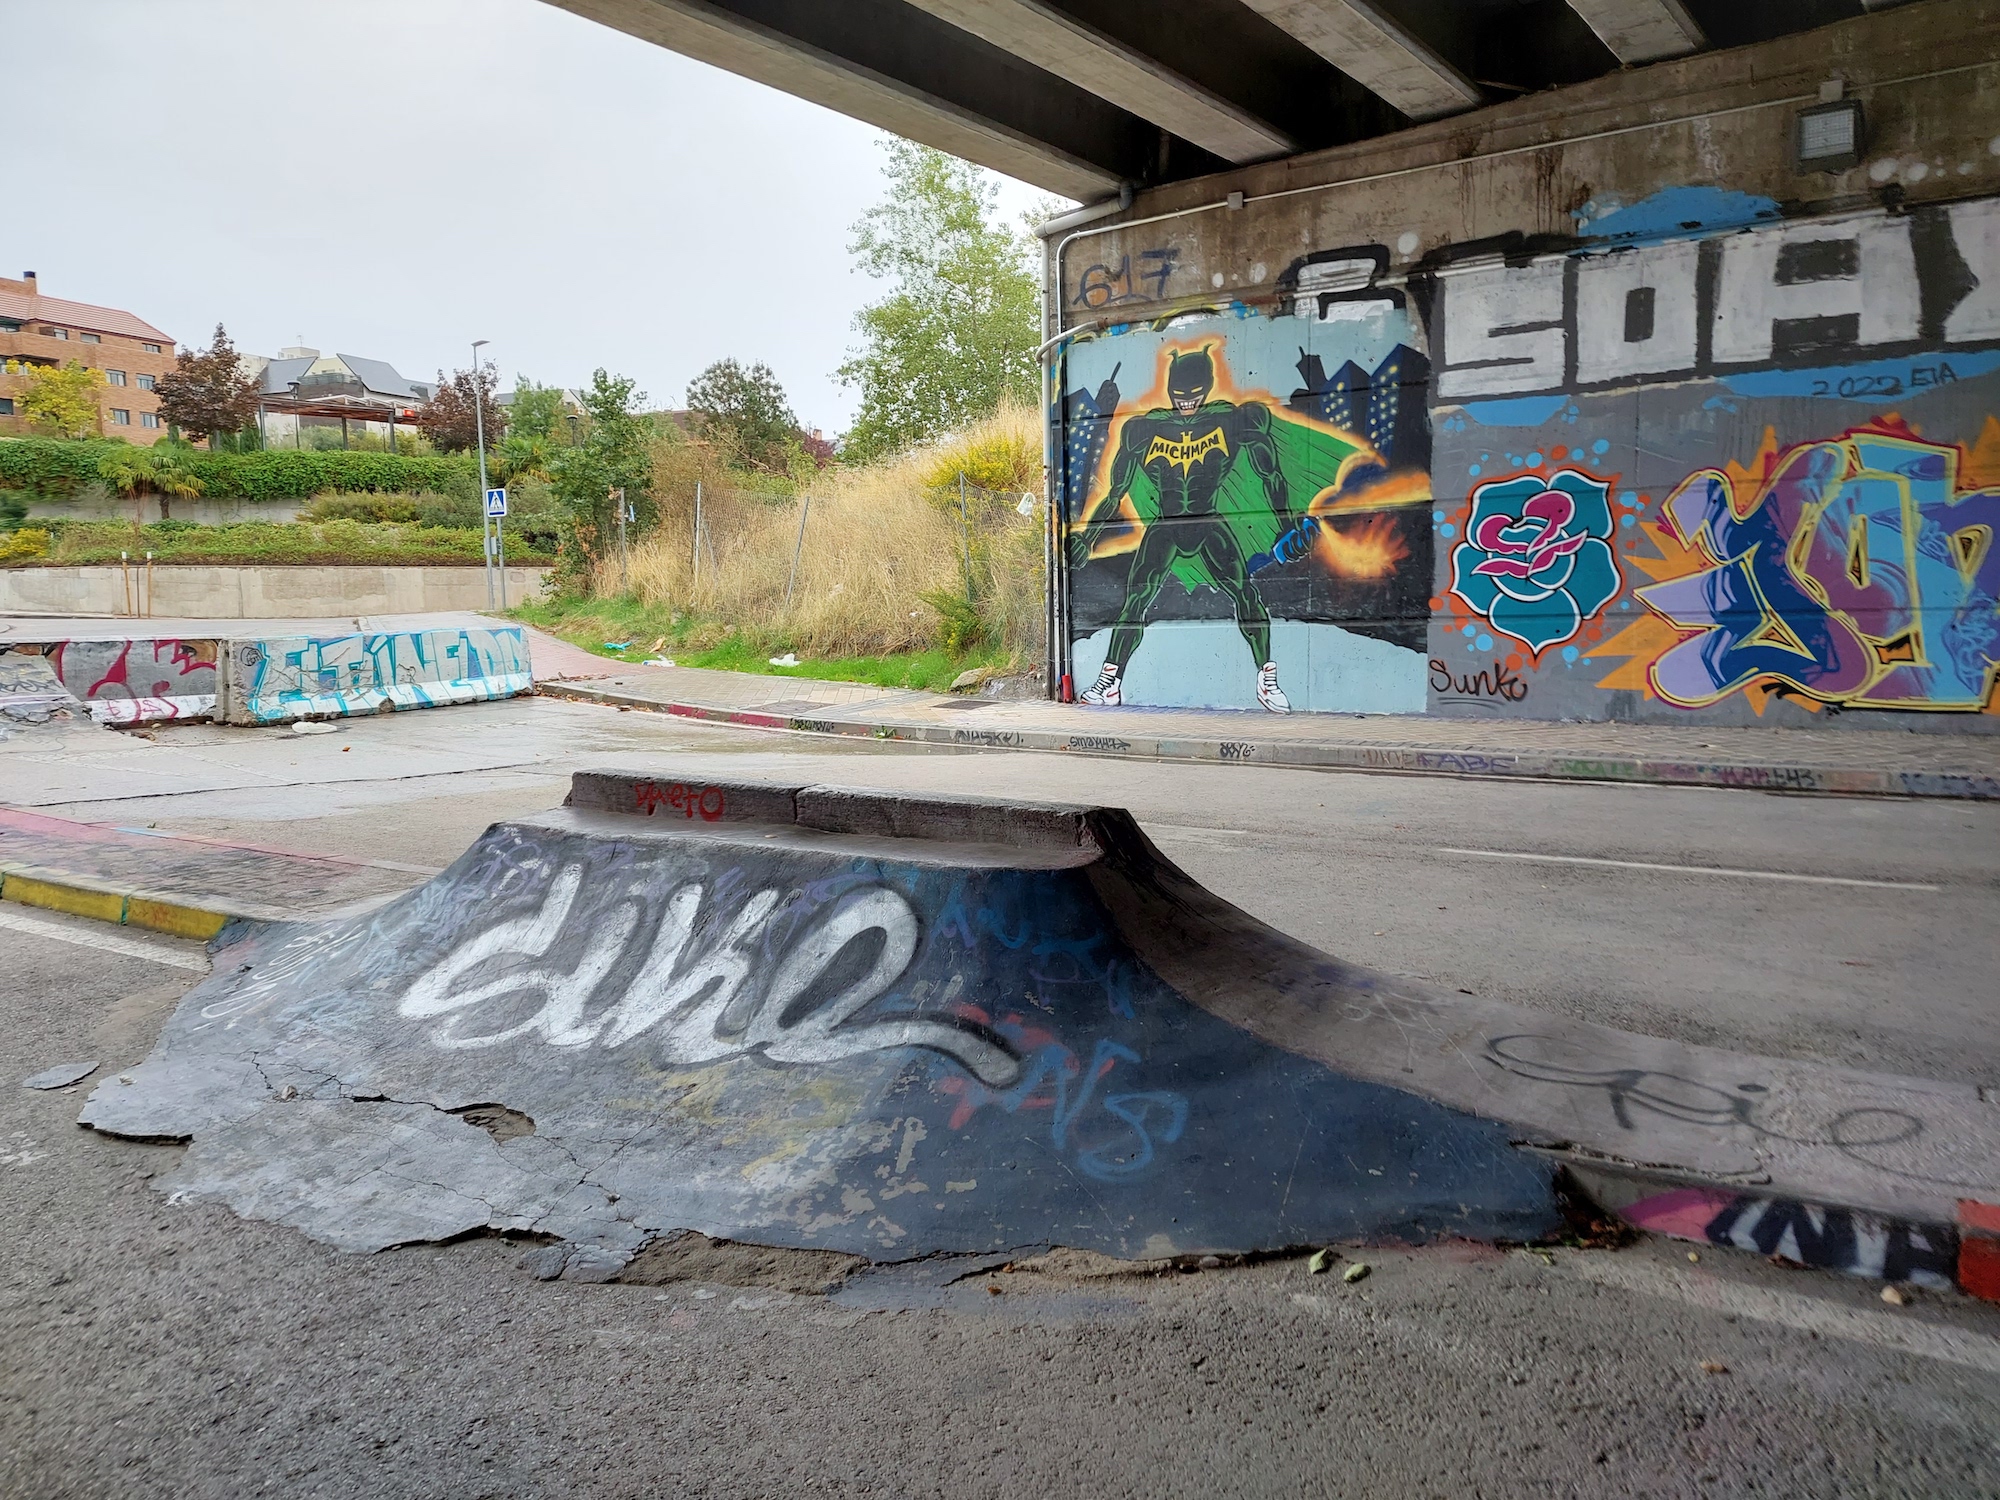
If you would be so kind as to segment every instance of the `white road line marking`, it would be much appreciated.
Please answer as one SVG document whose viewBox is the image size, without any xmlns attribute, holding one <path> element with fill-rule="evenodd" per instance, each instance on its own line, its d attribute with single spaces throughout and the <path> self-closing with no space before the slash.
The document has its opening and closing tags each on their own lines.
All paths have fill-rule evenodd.
<svg viewBox="0 0 2000 1500">
<path fill-rule="evenodd" d="M 1470 849 L 1439 846 L 1437 852 L 1475 857 L 1706 875 L 1788 882 L 1824 884 L 1937 893 L 1943 888 L 1935 884 L 1814 875 L 1723 867 L 1711 867 L 1525 852 Z"/>
<path fill-rule="evenodd" d="M 101 926 L 77 927 L 25 915 L 13 910 L 0 909 L 0 926 L 35 936 L 52 939 L 203 973 L 209 970 L 206 955 L 186 953 L 164 945 L 137 940 L 114 931 L 100 930 Z"/>
<path fill-rule="evenodd" d="M 1564 1266 L 1596 1284 L 1671 1300 L 1727 1315 L 1787 1326 L 1796 1330 L 1871 1344 L 1889 1350 L 2000 1375 L 2000 1339 L 1918 1320 L 1904 1315 L 1878 1314 L 1795 1293 L 1783 1292 L 1665 1269 L 1643 1259 L 1588 1252 L 1562 1260 Z"/>
</svg>

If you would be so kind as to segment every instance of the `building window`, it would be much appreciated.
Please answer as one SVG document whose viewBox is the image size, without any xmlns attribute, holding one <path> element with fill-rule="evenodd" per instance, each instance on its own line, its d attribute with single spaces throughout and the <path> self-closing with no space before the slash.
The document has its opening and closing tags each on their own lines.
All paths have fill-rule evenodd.
<svg viewBox="0 0 2000 1500">
<path fill-rule="evenodd" d="M 111 409 L 110 414 L 111 421 L 115 425 L 131 425 L 131 412 L 126 409 Z"/>
<path fill-rule="evenodd" d="M 66 341 L 70 336 L 67 330 L 58 328 L 44 327 L 41 331 L 43 335 Z"/>
<path fill-rule="evenodd" d="M 146 428 L 157 429 L 162 425 L 160 415 L 155 412 L 142 412 L 141 417 L 141 425 Z"/>
<path fill-rule="evenodd" d="M 159 354 L 163 352 L 162 346 L 156 343 L 142 342 L 142 349 L 146 352 L 155 354 Z"/>
<path fill-rule="evenodd" d="M 124 387 L 127 383 L 126 371 L 114 369 L 106 369 L 105 373 L 108 383 L 113 386 Z"/>
<path fill-rule="evenodd" d="M 12 397 L 0 397 L 0 416 L 10 417 L 15 415 L 15 404 Z"/>
<path fill-rule="evenodd" d="M 137 376 L 137 384 L 140 389 L 151 391 L 156 389 L 156 378 L 153 374 L 142 373 Z"/>
<path fill-rule="evenodd" d="M 88 344 L 101 344 L 102 341 L 100 336 L 93 333 L 85 332 L 80 335 L 81 342 Z"/>
</svg>

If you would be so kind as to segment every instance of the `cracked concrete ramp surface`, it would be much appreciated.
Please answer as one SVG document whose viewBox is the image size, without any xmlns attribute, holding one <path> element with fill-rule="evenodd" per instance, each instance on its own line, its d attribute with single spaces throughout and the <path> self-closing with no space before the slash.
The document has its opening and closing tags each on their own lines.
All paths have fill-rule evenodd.
<svg viewBox="0 0 2000 1500">
<path fill-rule="evenodd" d="M 1119 810 L 910 798 L 808 786 L 684 783 L 662 775 L 579 773 L 565 810 L 493 826 L 449 871 L 369 914 L 312 923 L 237 924 L 218 940 L 213 975 L 187 995 L 148 1062 L 94 1090 L 81 1121 L 102 1131 L 192 1142 L 167 1191 L 208 1196 L 354 1251 L 491 1229 L 544 1233 L 564 1242 L 565 1275 L 610 1276 L 650 1240 L 676 1231 L 885 1260 L 1056 1243 L 1130 1258 L 1257 1251 L 1344 1239 L 1533 1239 L 1557 1229 L 1560 1154 L 1685 1182 L 1733 1182 L 1905 1220 L 1904 1237 L 1943 1255 L 1954 1194 L 1994 1199 L 1995 1113 L 1975 1092 L 1687 1047 L 1467 998 L 1434 998 L 1343 964 L 1278 934 L 1194 885 Z"/>
</svg>

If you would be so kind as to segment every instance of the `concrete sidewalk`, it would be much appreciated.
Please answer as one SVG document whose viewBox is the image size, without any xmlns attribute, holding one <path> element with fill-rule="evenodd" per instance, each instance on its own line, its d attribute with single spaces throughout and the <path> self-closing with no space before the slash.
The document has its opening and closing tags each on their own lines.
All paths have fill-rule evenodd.
<svg viewBox="0 0 2000 1500">
<path fill-rule="evenodd" d="M 1042 750 L 1086 755 L 1407 773 L 1696 785 L 1812 793 L 2000 799 L 2000 735 L 1553 722 L 1382 715 L 1274 715 L 1245 712 L 1094 707 L 883 689 L 874 685 L 694 669 L 611 665 L 613 676 L 538 685 L 540 693 L 744 726 L 1000 749 Z"/>
<path fill-rule="evenodd" d="M 284 920 L 333 915 L 402 892 L 437 872 L 429 868 L 390 861 L 364 861 L 295 853 L 246 844 L 66 819 L 0 807 L 0 900 L 194 938 L 211 939 L 232 919 Z"/>
</svg>

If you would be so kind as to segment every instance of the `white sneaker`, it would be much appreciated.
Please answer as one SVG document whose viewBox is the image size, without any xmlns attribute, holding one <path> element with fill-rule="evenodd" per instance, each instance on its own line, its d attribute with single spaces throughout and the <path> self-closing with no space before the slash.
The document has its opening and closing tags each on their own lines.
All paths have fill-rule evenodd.
<svg viewBox="0 0 2000 1500">
<path fill-rule="evenodd" d="M 1278 684 L 1276 664 L 1266 662 L 1258 673 L 1257 698 L 1260 705 L 1268 711 L 1275 713 L 1289 713 L 1291 709 L 1290 702 Z"/>
<path fill-rule="evenodd" d="M 1079 695 L 1081 702 L 1101 706 L 1119 706 L 1123 702 L 1119 681 L 1119 667 L 1108 663 L 1102 667 L 1094 684 Z"/>
</svg>

